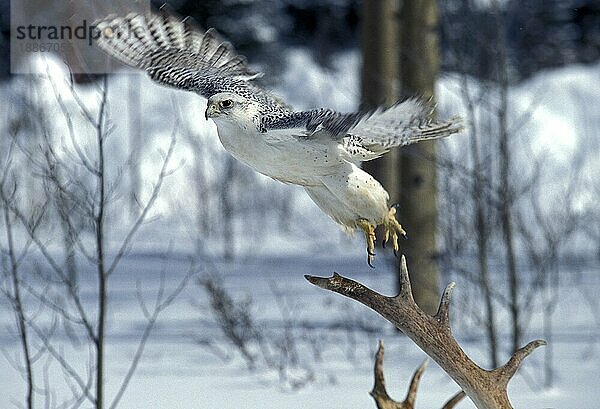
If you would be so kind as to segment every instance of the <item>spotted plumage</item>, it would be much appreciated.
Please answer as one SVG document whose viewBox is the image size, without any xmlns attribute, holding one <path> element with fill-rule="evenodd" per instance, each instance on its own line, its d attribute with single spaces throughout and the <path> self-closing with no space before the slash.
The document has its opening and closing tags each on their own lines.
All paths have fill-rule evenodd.
<svg viewBox="0 0 600 409">
<path fill-rule="evenodd" d="M 251 69 L 245 58 L 240 55 L 211 28 L 203 34 L 186 19 L 182 20 L 162 12 L 155 15 L 130 14 L 124 17 L 109 16 L 94 23 L 101 33 L 97 41 L 99 47 L 123 63 L 145 71 L 152 79 L 161 84 L 197 93 L 208 100 L 205 116 L 215 122 L 220 141 L 231 154 L 259 172 L 283 182 L 301 185 L 324 212 L 350 232 L 358 227 L 364 232 L 368 245 L 369 265 L 373 255 L 376 225 L 384 224 L 386 240 L 391 237 L 396 251 L 398 236 L 405 233 L 396 219 L 394 208 L 389 209 L 387 192 L 372 176 L 360 169 L 361 162 L 378 158 L 393 148 L 424 140 L 445 137 L 462 130 L 457 117 L 443 123 L 431 120 L 431 106 L 419 99 L 409 99 L 386 108 L 354 113 L 341 113 L 325 108 L 296 112 L 278 97 L 253 83 L 262 75 Z"/>
</svg>

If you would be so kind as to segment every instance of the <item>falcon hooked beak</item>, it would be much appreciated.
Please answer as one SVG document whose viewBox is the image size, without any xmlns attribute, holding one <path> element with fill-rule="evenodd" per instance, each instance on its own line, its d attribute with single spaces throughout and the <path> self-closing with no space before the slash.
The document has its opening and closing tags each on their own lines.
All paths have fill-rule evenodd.
<svg viewBox="0 0 600 409">
<path fill-rule="evenodd" d="M 218 116 L 222 113 L 221 112 L 216 104 L 213 103 L 208 105 L 206 110 L 205 113 L 205 117 L 207 121 L 209 118 L 213 118 Z"/>
</svg>

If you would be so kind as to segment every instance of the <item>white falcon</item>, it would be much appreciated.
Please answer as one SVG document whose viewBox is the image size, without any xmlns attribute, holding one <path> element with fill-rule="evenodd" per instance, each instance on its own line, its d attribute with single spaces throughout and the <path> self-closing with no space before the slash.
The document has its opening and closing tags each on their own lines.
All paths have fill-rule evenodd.
<svg viewBox="0 0 600 409">
<path fill-rule="evenodd" d="M 109 54 L 127 65 L 144 70 L 158 83 L 194 92 L 208 99 L 205 116 L 216 124 L 219 139 L 228 152 L 260 173 L 285 183 L 301 185 L 318 207 L 349 232 L 359 228 L 364 232 L 367 243 L 368 262 L 370 266 L 374 255 L 375 227 L 384 225 L 384 243 L 391 238 L 394 250 L 398 251 L 398 237 L 407 234 L 395 218 L 396 209 L 388 205 L 389 195 L 379 182 L 360 168 L 361 162 L 378 158 L 393 148 L 425 140 L 441 138 L 460 131 L 462 127 L 457 117 L 443 123 L 431 120 L 431 106 L 418 99 L 409 99 L 389 107 L 364 112 L 341 113 L 325 108 L 296 112 L 271 93 L 255 85 L 252 81 L 261 75 L 249 69 L 245 58 L 237 54 L 229 43 L 222 41 L 213 28 L 203 33 L 194 29 L 189 22 L 164 13 L 150 15 L 130 14 L 124 17 L 109 16 L 94 23 L 100 34 L 96 44 Z"/>
</svg>

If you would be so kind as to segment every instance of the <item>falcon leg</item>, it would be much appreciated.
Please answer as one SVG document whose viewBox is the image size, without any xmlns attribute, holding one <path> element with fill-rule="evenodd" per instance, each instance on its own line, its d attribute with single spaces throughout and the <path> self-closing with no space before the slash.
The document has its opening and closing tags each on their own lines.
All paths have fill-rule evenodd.
<svg viewBox="0 0 600 409">
<path fill-rule="evenodd" d="M 368 221 L 364 219 L 359 219 L 356 223 L 359 228 L 364 232 L 367 245 L 367 253 L 368 257 L 367 260 L 370 267 L 375 268 L 372 264 L 373 259 L 375 255 L 374 251 L 375 247 L 375 238 L 376 240 L 375 231 L 375 226 Z"/>
<path fill-rule="evenodd" d="M 396 213 L 396 207 L 391 207 L 388 213 L 384 219 L 382 223 L 385 231 L 384 236 L 383 245 L 385 245 L 391 237 L 392 242 L 394 250 L 394 254 L 397 256 L 398 248 L 399 250 L 398 240 L 399 236 L 407 237 L 405 231 L 395 217 Z"/>
</svg>

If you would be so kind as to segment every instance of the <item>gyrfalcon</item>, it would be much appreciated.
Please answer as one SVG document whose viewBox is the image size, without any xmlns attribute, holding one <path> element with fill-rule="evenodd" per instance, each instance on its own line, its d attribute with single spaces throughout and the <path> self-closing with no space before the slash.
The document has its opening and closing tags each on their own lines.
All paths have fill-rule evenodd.
<svg viewBox="0 0 600 409">
<path fill-rule="evenodd" d="M 213 28 L 202 34 L 186 19 L 181 20 L 166 12 L 148 15 L 108 16 L 94 23 L 99 31 L 98 46 L 112 56 L 129 66 L 145 70 L 152 79 L 161 84 L 194 92 L 208 99 L 205 117 L 214 121 L 222 146 L 235 157 L 260 173 L 285 183 L 301 185 L 318 207 L 350 233 L 358 228 L 364 232 L 367 243 L 368 262 L 371 267 L 374 254 L 375 229 L 379 224 L 384 226 L 384 243 L 391 238 L 394 250 L 398 251 L 398 237 L 407 234 L 395 218 L 396 208 L 388 205 L 389 195 L 379 182 L 360 168 L 361 162 L 378 158 L 393 148 L 421 141 L 445 137 L 460 131 L 462 126 L 458 117 L 439 123 L 431 120 L 432 106 L 419 99 L 409 99 L 384 108 L 354 113 L 341 113 L 325 108 L 296 112 L 278 97 L 254 84 L 253 80 L 262 75 L 250 69 L 245 58 L 235 52 L 231 44 L 222 40 Z"/>
</svg>

